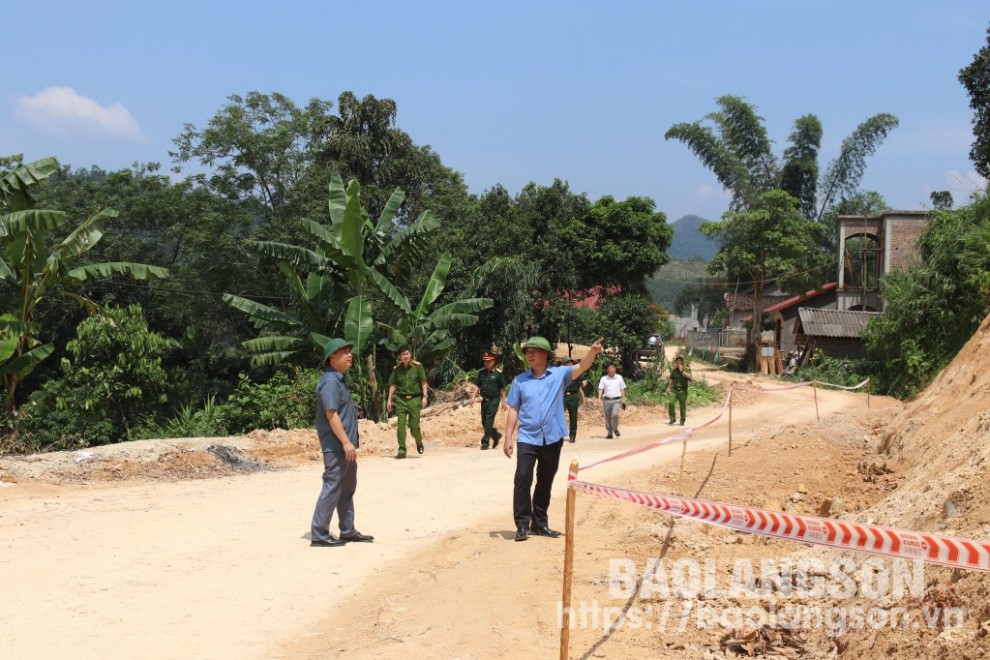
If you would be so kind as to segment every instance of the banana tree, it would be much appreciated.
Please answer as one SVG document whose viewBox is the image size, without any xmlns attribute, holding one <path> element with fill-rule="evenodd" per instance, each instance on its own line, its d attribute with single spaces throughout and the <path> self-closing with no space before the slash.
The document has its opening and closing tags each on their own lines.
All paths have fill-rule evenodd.
<svg viewBox="0 0 990 660">
<path fill-rule="evenodd" d="M 431 307 L 443 292 L 452 261 L 450 254 L 444 254 L 437 264 L 416 308 L 412 309 L 407 300 L 403 299 L 396 307 L 399 317 L 394 327 L 389 328 L 389 337 L 383 343 L 394 352 L 399 346 L 408 346 L 415 357 L 424 362 L 433 362 L 453 348 L 456 342 L 449 332 L 456 326 L 464 327 L 473 325 L 478 322 L 477 313 L 493 306 L 493 300 L 489 298 L 472 298 L 456 300 L 431 311 Z"/>
<path fill-rule="evenodd" d="M 393 234 L 393 218 L 405 198 L 401 190 L 394 191 L 377 221 L 373 223 L 360 202 L 360 183 L 352 181 L 345 187 L 340 177 L 333 177 L 329 187 L 329 226 L 303 218 L 301 225 L 304 234 L 313 241 L 311 248 L 273 242 L 251 242 L 255 251 L 276 261 L 296 295 L 301 314 L 296 315 L 232 294 L 224 295 L 225 302 L 250 316 L 252 324 L 265 334 L 242 344 L 251 354 L 253 363 L 273 365 L 290 358 L 305 358 L 320 354 L 328 336 L 339 332 L 354 345 L 357 356 L 366 354 L 374 332 L 373 301 L 383 298 L 411 313 L 408 301 L 393 281 L 405 273 L 407 264 L 421 257 L 426 238 L 440 226 L 428 210 L 408 226 Z M 297 274 L 306 271 L 305 280 Z"/>
<path fill-rule="evenodd" d="M 106 208 L 93 213 L 54 246 L 48 246 L 50 232 L 63 226 L 67 220 L 66 214 L 58 211 L 37 209 L 29 191 L 38 183 L 58 170 L 58 163 L 52 157 L 17 167 L 0 178 L 0 241 L 3 251 L 0 261 L 0 279 L 15 291 L 18 308 L 15 313 L 0 316 L 0 375 L 5 389 L 4 412 L 13 412 L 17 384 L 54 351 L 54 347 L 41 339 L 41 328 L 34 318 L 37 305 L 52 293 L 73 300 L 93 312 L 99 312 L 99 306 L 76 289 L 90 281 L 123 274 L 140 281 L 167 277 L 167 269 L 129 262 L 92 263 L 70 268 L 68 263 L 83 256 L 98 243 L 104 234 L 103 222 L 117 217 L 117 212 Z"/>
</svg>

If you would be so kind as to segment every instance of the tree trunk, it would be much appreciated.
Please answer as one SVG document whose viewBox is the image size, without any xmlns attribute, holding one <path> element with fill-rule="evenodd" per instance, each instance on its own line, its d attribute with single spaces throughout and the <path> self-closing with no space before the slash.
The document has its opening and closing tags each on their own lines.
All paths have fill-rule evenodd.
<svg viewBox="0 0 990 660">
<path fill-rule="evenodd" d="M 750 336 L 750 348 L 747 352 L 748 363 L 751 369 L 758 370 L 761 356 L 762 337 L 763 296 L 764 280 L 762 274 L 754 276 L 753 319 L 753 324 Z"/>
</svg>

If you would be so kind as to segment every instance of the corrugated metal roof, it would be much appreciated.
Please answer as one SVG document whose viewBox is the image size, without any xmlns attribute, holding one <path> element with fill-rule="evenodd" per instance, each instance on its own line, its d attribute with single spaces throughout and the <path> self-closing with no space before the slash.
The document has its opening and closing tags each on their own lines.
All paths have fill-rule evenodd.
<svg viewBox="0 0 990 660">
<path fill-rule="evenodd" d="M 862 333 L 870 319 L 882 315 L 878 312 L 854 311 L 808 308 L 801 307 L 798 311 L 804 334 L 814 336 L 819 336 L 839 338 L 856 338 L 861 337 Z"/>
</svg>

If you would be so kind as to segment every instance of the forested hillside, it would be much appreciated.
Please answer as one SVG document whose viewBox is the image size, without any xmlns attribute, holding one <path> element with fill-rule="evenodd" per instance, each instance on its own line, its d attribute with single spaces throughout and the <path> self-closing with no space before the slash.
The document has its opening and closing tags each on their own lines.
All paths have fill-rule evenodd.
<svg viewBox="0 0 990 660">
<path fill-rule="evenodd" d="M 671 224 L 673 231 L 673 238 L 668 254 L 672 260 L 698 261 L 707 262 L 712 260 L 717 252 L 717 244 L 700 231 L 701 224 L 708 221 L 696 215 L 686 215 Z"/>
</svg>

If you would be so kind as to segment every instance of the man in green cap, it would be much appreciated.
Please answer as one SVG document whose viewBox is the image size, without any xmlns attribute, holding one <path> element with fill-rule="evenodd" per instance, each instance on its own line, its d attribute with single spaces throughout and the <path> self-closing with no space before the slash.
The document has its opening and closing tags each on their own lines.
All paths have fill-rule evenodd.
<svg viewBox="0 0 990 660">
<path fill-rule="evenodd" d="M 564 388 L 564 406 L 568 414 L 569 424 L 569 442 L 572 443 L 576 442 L 576 438 L 578 421 L 578 412 L 581 401 L 581 393 L 583 389 L 586 392 L 591 383 L 586 371 L 577 378 L 573 380 Z M 576 361 L 572 358 L 568 357 L 563 361 L 562 366 L 573 366 Z"/>
<path fill-rule="evenodd" d="M 489 450 L 489 439 L 491 439 L 491 447 L 496 449 L 502 436 L 495 428 L 495 418 L 500 406 L 505 407 L 505 388 L 506 384 L 502 373 L 495 369 L 496 354 L 485 352 L 482 357 L 483 367 L 474 381 L 475 389 L 471 402 L 473 406 L 476 397 L 480 395 L 482 399 L 481 410 L 481 415 L 484 434 L 481 440 L 481 450 Z"/>
<path fill-rule="evenodd" d="M 595 342 L 578 365 L 557 367 L 551 365 L 549 359 L 553 351 L 548 341 L 541 337 L 531 337 L 522 346 L 529 369 L 514 379 L 507 398 L 508 411 L 503 452 L 510 460 L 518 446 L 517 462 L 514 479 L 513 512 L 516 528 L 515 541 L 524 541 L 531 535 L 555 538 L 561 534 L 548 526 L 548 511 L 551 499 L 552 483 L 557 470 L 566 427 L 562 402 L 564 388 L 590 368 L 596 357 L 602 351 L 601 338 Z M 531 491 L 535 471 L 536 487 Z"/>
<path fill-rule="evenodd" d="M 355 408 L 343 374 L 351 367 L 353 360 L 351 353 L 353 344 L 340 338 L 335 338 L 326 343 L 324 354 L 324 364 L 326 370 L 316 385 L 316 428 L 324 461 L 323 484 L 311 522 L 311 547 L 336 547 L 351 542 L 373 542 L 374 536 L 361 534 L 354 527 L 354 498 L 357 480 L 357 454 L 359 446 L 359 435 Z M 339 539 L 330 534 L 329 528 L 334 510 L 338 514 L 340 534 Z"/>
<path fill-rule="evenodd" d="M 427 406 L 428 389 L 425 370 L 421 363 L 412 359 L 410 348 L 400 347 L 398 351 L 399 363 L 394 367 L 388 382 L 387 410 L 390 414 L 395 409 L 397 417 L 397 434 L 398 448 L 397 459 L 406 459 L 406 426 L 407 420 L 412 435 L 415 440 L 418 454 L 424 454 L 424 447 L 420 427 L 420 411 Z"/>
</svg>

